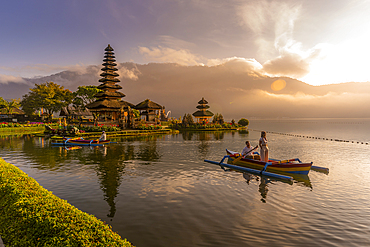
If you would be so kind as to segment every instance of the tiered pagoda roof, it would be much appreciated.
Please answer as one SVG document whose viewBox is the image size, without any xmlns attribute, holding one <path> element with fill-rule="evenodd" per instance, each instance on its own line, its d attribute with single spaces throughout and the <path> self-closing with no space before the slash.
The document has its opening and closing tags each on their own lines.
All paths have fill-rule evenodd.
<svg viewBox="0 0 370 247">
<path fill-rule="evenodd" d="M 209 118 L 213 116 L 214 114 L 210 111 L 205 109 L 211 108 L 207 105 L 208 103 L 203 97 L 198 103 L 199 105 L 195 108 L 200 109 L 192 114 L 192 115 L 197 118 Z"/>
<path fill-rule="evenodd" d="M 133 106 L 132 104 L 124 101 L 120 101 L 121 98 L 126 96 L 123 93 L 116 91 L 123 88 L 115 83 L 121 82 L 118 78 L 119 74 L 115 72 L 118 70 L 116 67 L 114 52 L 113 48 L 109 44 L 105 49 L 105 54 L 103 62 L 103 67 L 101 70 L 104 72 L 99 75 L 103 77 L 98 81 L 102 83 L 97 88 L 103 90 L 94 96 L 98 99 L 86 107 L 93 111 L 98 111 L 102 110 L 109 111 L 118 111 L 122 106 L 124 107 L 128 105 Z"/>
</svg>

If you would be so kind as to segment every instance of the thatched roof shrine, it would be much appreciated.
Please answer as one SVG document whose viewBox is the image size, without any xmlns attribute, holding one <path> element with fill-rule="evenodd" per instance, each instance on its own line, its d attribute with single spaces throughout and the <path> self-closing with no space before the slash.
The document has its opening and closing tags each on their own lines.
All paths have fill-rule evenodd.
<svg viewBox="0 0 370 247">
<path fill-rule="evenodd" d="M 136 105 L 134 108 L 138 110 L 151 109 L 160 109 L 164 108 L 160 105 L 148 99 L 147 99 L 142 102 Z"/>
<path fill-rule="evenodd" d="M 206 122 L 208 118 L 211 118 L 214 114 L 210 111 L 205 109 L 211 108 L 207 105 L 208 103 L 203 97 L 198 103 L 199 105 L 195 108 L 200 109 L 192 114 L 194 117 L 198 119 L 198 122 Z"/>
<path fill-rule="evenodd" d="M 155 121 L 156 117 L 160 115 L 160 110 L 164 109 L 163 108 L 162 106 L 148 99 L 146 99 L 146 100 L 136 105 L 134 108 L 135 109 L 140 111 L 140 115 L 145 117 L 145 119 L 148 123 L 149 122 Z"/>
<path fill-rule="evenodd" d="M 71 106 L 66 106 L 68 107 L 62 107 L 61 111 L 60 112 L 59 116 L 92 116 L 92 113 L 87 109 L 83 111 L 84 110 L 76 109 L 75 107 Z"/>
</svg>

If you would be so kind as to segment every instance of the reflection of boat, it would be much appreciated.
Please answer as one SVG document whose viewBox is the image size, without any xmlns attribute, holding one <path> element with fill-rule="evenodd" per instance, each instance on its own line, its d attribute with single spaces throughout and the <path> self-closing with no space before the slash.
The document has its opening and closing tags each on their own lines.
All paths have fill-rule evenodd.
<svg viewBox="0 0 370 247">
<path fill-rule="evenodd" d="M 70 151 L 70 150 L 74 150 L 81 149 L 81 146 L 65 146 L 65 148 L 64 146 L 65 150 Z"/>
<path fill-rule="evenodd" d="M 228 164 L 236 165 L 258 170 L 261 171 L 265 171 L 274 173 L 287 174 L 291 175 L 294 174 L 302 174 L 307 175 L 311 168 L 313 162 L 307 163 L 303 163 L 298 159 L 280 160 L 270 159 L 268 162 L 260 161 L 258 156 L 255 157 L 253 156 L 242 157 L 239 153 L 228 150 L 227 151 Z"/>
<path fill-rule="evenodd" d="M 63 142 L 50 143 L 53 145 L 72 145 L 89 146 L 100 146 L 108 144 L 112 143 L 110 141 L 110 140 L 101 141 L 97 140 L 86 140 L 82 138 L 74 139 L 69 138 L 65 138 L 64 137 Z"/>
<path fill-rule="evenodd" d="M 282 174 L 284 175 L 291 176 L 292 180 L 290 181 L 285 180 L 281 180 L 279 181 L 291 183 L 292 182 L 302 185 L 306 187 L 312 188 L 312 185 L 310 179 L 308 175 L 300 174 L 291 174 L 285 173 L 287 174 Z M 247 181 L 248 185 L 249 183 L 249 181 L 255 179 L 256 177 L 258 182 L 259 178 L 260 176 L 261 178 L 262 179 L 266 179 L 269 177 L 267 176 L 266 176 L 258 174 L 252 174 L 247 172 L 243 172 L 243 176 Z"/>
</svg>

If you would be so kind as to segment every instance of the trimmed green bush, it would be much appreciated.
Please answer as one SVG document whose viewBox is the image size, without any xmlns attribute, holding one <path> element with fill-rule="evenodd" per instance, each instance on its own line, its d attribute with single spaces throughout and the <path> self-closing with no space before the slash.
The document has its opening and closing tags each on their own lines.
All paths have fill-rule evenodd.
<svg viewBox="0 0 370 247">
<path fill-rule="evenodd" d="M 119 235 L 111 230 L 111 227 L 95 217 L 79 210 L 66 201 L 59 198 L 38 184 L 35 180 L 13 165 L 6 162 L 0 157 L 0 234 L 6 246 L 133 246 L 125 239 L 123 240 Z"/>
<path fill-rule="evenodd" d="M 248 120 L 244 118 L 243 118 L 239 120 L 238 123 L 238 124 L 242 126 L 246 126 L 249 125 L 249 120 Z"/>
</svg>

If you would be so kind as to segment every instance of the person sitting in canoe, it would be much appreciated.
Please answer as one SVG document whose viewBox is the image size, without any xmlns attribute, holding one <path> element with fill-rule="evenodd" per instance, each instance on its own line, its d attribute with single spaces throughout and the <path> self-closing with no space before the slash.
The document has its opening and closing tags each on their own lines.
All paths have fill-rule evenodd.
<svg viewBox="0 0 370 247">
<path fill-rule="evenodd" d="M 261 161 L 269 162 L 268 161 L 268 149 L 267 142 L 266 133 L 267 132 L 263 131 L 261 133 L 261 138 L 259 140 L 260 153 L 260 157 Z"/>
<path fill-rule="evenodd" d="M 246 141 L 246 145 L 242 151 L 241 155 L 244 157 L 245 156 L 253 156 L 253 152 L 252 151 L 256 148 L 254 148 L 251 146 L 249 141 Z"/>
<path fill-rule="evenodd" d="M 102 135 L 100 136 L 99 141 L 106 141 L 106 135 L 105 131 L 102 131 Z"/>
</svg>

